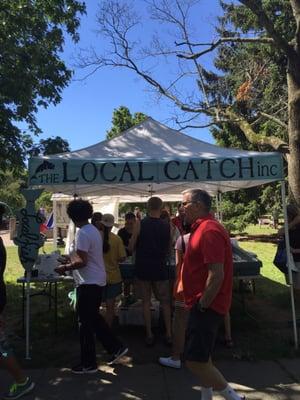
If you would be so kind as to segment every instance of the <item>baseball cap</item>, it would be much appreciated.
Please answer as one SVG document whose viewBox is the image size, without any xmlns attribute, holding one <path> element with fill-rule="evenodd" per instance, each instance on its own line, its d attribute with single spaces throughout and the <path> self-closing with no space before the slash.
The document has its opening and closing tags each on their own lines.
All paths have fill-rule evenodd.
<svg viewBox="0 0 300 400">
<path fill-rule="evenodd" d="M 114 220 L 115 222 L 114 216 L 111 214 L 103 214 L 101 221 L 102 224 L 107 227 L 112 227 L 114 224 Z"/>
</svg>

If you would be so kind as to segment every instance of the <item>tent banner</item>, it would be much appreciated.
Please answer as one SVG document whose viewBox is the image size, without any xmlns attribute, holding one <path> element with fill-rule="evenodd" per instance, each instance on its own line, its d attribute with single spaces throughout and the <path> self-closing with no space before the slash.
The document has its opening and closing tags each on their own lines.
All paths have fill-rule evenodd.
<svg viewBox="0 0 300 400">
<path fill-rule="evenodd" d="M 203 157 L 190 159 L 150 160 L 116 160 L 80 159 L 48 158 L 33 158 L 29 160 L 29 186 L 63 185 L 106 184 L 116 184 L 150 182 L 156 183 L 167 182 L 178 182 L 217 181 L 268 180 L 272 181 L 283 179 L 283 162 L 280 153 L 270 153 L 267 157 L 265 152 L 262 156 L 257 155 L 244 157 L 208 158 Z"/>
</svg>

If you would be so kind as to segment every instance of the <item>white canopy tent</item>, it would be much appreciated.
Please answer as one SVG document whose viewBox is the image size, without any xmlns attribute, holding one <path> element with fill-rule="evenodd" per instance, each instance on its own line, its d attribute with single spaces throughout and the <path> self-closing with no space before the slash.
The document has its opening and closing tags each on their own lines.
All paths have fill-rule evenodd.
<svg viewBox="0 0 300 400">
<path fill-rule="evenodd" d="M 166 126 L 148 117 L 143 123 L 129 129 L 116 138 L 104 141 L 88 147 L 72 152 L 34 158 L 29 161 L 29 187 L 43 187 L 55 194 L 56 201 L 64 195 L 91 197 L 101 196 L 102 201 L 140 202 L 145 201 L 152 195 L 160 196 L 163 200 L 174 201 L 180 200 L 182 191 L 191 188 L 201 188 L 214 195 L 230 191 L 248 188 L 280 180 L 282 184 L 282 197 L 285 220 L 285 234 L 287 250 L 289 247 L 288 228 L 286 215 L 285 192 L 282 157 L 278 152 L 268 153 L 223 148 L 198 140 Z M 291 296 L 295 345 L 298 348 L 298 341 L 293 290 L 291 286 Z M 290 282 L 292 282 L 291 262 L 290 255 L 288 250 L 288 261 Z"/>
<path fill-rule="evenodd" d="M 86 196 L 122 196 L 133 202 L 143 201 L 153 194 L 160 196 L 180 195 L 184 189 L 195 188 L 195 183 L 201 181 L 201 188 L 207 190 L 210 194 L 214 194 L 251 187 L 278 180 L 277 171 L 273 178 L 266 170 L 272 168 L 273 159 L 281 160 L 279 153 L 265 153 L 224 148 L 195 139 L 179 131 L 170 128 L 148 117 L 146 121 L 126 131 L 118 137 L 72 152 L 30 159 L 30 185 L 34 186 L 45 187 L 49 190 L 58 193 Z M 245 172 L 250 168 L 249 160 L 258 159 L 256 165 L 252 164 L 253 173 L 240 176 L 241 179 L 230 179 L 234 172 L 224 173 L 223 177 L 218 174 L 219 180 L 212 177 L 215 159 L 220 161 L 225 169 L 235 165 Z M 150 180 L 148 174 L 147 165 L 152 170 L 157 168 L 158 163 L 169 163 L 167 167 L 171 179 L 156 179 L 159 175 Z M 44 172 L 51 163 L 56 168 L 62 169 L 66 179 L 59 182 Z M 95 161 L 106 164 L 101 171 L 109 175 L 106 181 L 97 176 L 94 180 L 94 165 Z M 113 179 L 111 169 L 118 170 L 120 163 L 127 163 L 126 170 L 116 171 L 124 181 Z M 86 175 L 84 180 L 71 177 L 73 165 Z M 197 167 L 188 163 L 192 161 L 196 162 L 201 160 L 201 171 L 196 171 Z M 138 165 L 132 166 L 141 162 L 146 167 L 142 170 L 134 170 Z M 139 179 L 138 175 L 143 175 L 143 179 Z M 40 174 L 35 173 L 40 167 Z M 262 159 L 265 165 L 259 164 Z M 40 165 L 43 159 L 45 165 Z"/>
</svg>

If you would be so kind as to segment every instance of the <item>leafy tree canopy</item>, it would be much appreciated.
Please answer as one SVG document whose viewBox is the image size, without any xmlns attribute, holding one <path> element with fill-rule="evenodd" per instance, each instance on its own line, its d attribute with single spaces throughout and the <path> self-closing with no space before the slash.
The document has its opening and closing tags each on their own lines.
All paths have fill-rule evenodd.
<svg viewBox="0 0 300 400">
<path fill-rule="evenodd" d="M 30 155 L 33 156 L 46 155 L 57 154 L 61 153 L 68 152 L 70 151 L 70 147 L 68 141 L 64 139 L 59 136 L 55 136 L 57 137 L 53 137 L 45 139 L 41 139 L 38 144 L 35 145 L 30 151 Z"/>
<path fill-rule="evenodd" d="M 0 201 L 5 203 L 11 208 L 14 213 L 25 205 L 25 200 L 20 191 L 20 186 L 25 184 L 27 178 L 25 170 L 18 175 L 20 176 L 16 178 L 12 171 L 0 171 Z"/>
<path fill-rule="evenodd" d="M 66 33 L 75 41 L 78 41 L 79 16 L 85 12 L 85 6 L 83 2 L 75 0 L 2 0 L 0 6 L 0 124 L 1 128 L 0 143 L 0 169 L 22 168 L 27 151 L 32 145 L 30 136 L 24 133 L 20 126 L 20 122 L 25 123 L 31 132 L 38 134 L 40 130 L 37 125 L 35 114 L 40 106 L 45 108 L 50 104 L 60 103 L 62 91 L 70 81 L 72 74 L 61 58 Z"/>
<path fill-rule="evenodd" d="M 142 122 L 149 117 L 140 112 L 137 112 L 132 115 L 129 109 L 125 106 L 121 106 L 113 111 L 112 124 L 112 128 L 107 132 L 106 137 L 107 139 L 111 139 L 118 136 L 123 132 L 128 129 Z"/>
</svg>

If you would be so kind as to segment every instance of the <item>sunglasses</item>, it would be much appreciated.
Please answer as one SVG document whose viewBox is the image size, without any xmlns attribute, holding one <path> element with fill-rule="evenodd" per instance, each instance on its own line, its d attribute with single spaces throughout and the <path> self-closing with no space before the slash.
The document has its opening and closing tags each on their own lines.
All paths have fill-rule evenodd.
<svg viewBox="0 0 300 400">
<path fill-rule="evenodd" d="M 185 207 L 189 204 L 195 203 L 193 204 L 199 203 L 195 201 L 185 201 L 187 202 L 182 202 L 181 205 L 183 207 Z"/>
</svg>

